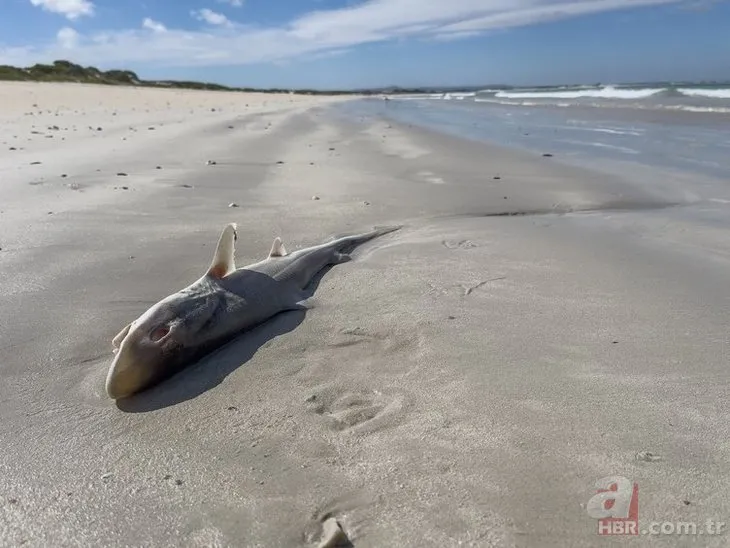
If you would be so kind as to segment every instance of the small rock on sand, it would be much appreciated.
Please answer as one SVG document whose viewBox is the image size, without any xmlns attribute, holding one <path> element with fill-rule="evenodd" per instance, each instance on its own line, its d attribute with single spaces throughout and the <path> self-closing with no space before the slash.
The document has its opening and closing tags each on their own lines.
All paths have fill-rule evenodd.
<svg viewBox="0 0 730 548">
<path fill-rule="evenodd" d="M 228 207 L 231 208 L 235 208 L 239 207 L 238 204 L 234 203 L 229 203 Z"/>
<path fill-rule="evenodd" d="M 128 174 L 124 172 L 118 172 L 116 175 L 120 177 L 124 177 L 128 176 Z"/>
<path fill-rule="evenodd" d="M 544 152 L 543 157 L 553 157 L 553 154 L 549 153 L 545 153 Z"/>
<path fill-rule="evenodd" d="M 312 195 L 312 200 L 317 201 L 315 200 L 320 200 L 320 197 L 316 195 L 314 195 L 313 197 Z"/>
<path fill-rule="evenodd" d="M 208 160 L 206 163 L 206 165 L 216 165 L 217 163 L 217 162 L 212 160 Z"/>
</svg>

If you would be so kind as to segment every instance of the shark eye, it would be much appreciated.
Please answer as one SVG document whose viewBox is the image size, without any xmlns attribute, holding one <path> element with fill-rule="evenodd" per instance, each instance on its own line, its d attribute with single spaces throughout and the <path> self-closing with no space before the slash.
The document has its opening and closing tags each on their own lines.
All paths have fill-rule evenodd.
<svg viewBox="0 0 730 548">
<path fill-rule="evenodd" d="M 150 334 L 150 338 L 152 342 L 157 342 L 166 336 L 170 331 L 169 327 L 165 326 L 159 326 L 153 330 Z"/>
</svg>

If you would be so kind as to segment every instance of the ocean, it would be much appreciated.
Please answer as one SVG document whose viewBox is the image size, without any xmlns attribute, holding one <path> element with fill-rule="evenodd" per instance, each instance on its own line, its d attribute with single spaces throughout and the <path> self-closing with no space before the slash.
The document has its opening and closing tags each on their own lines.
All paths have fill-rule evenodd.
<svg viewBox="0 0 730 548">
<path fill-rule="evenodd" d="M 443 100 L 458 100 L 520 106 L 545 106 L 568 107 L 579 105 L 602 108 L 613 107 L 658 110 L 675 110 L 695 112 L 707 112 L 730 113 L 730 84 L 647 84 L 645 85 L 572 86 L 496 89 L 488 89 L 477 91 L 399 96 L 398 99 Z"/>
<path fill-rule="evenodd" d="M 669 86 L 569 86 L 549 88 L 519 88 L 412 95 L 390 95 L 350 102 L 344 105 L 351 115 L 380 117 L 462 137 L 559 156 L 561 161 L 612 172 L 619 170 L 630 172 L 638 164 L 654 168 L 701 176 L 726 182 L 730 191 L 730 84 L 722 85 L 685 84 Z"/>
</svg>

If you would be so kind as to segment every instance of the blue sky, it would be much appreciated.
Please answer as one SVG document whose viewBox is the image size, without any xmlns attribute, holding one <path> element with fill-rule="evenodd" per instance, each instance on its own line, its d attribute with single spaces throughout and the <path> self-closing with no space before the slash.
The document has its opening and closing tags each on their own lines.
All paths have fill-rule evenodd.
<svg viewBox="0 0 730 548">
<path fill-rule="evenodd" d="M 102 68 L 130 68 L 143 77 L 205 80 L 235 85 L 290 87 L 345 88 L 395 85 L 408 86 L 441 85 L 603 83 L 655 80 L 730 79 L 730 3 L 726 0 L 0 0 L 0 64 L 27 65 L 61 59 Z"/>
</svg>

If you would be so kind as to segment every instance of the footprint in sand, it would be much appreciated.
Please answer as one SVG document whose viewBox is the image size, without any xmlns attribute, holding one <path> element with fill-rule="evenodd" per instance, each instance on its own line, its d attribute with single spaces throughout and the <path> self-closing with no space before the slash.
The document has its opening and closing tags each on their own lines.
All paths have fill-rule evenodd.
<svg viewBox="0 0 730 548">
<path fill-rule="evenodd" d="M 448 249 L 469 249 L 473 248 L 480 247 L 478 244 L 470 240 L 443 240 L 442 245 Z"/>
<path fill-rule="evenodd" d="M 329 427 L 334 431 L 360 433 L 370 433 L 381 430 L 395 424 L 402 415 L 404 404 L 404 397 L 399 394 L 392 394 L 386 395 L 378 391 L 366 392 L 333 391 L 310 397 L 308 401 L 314 412 L 326 419 Z"/>
<path fill-rule="evenodd" d="M 329 343 L 329 346 L 336 347 L 344 347 L 371 342 L 377 340 L 381 341 L 385 339 L 385 336 L 375 333 L 370 333 L 360 327 L 355 327 L 351 328 L 345 328 L 340 331 L 333 341 Z"/>
</svg>

